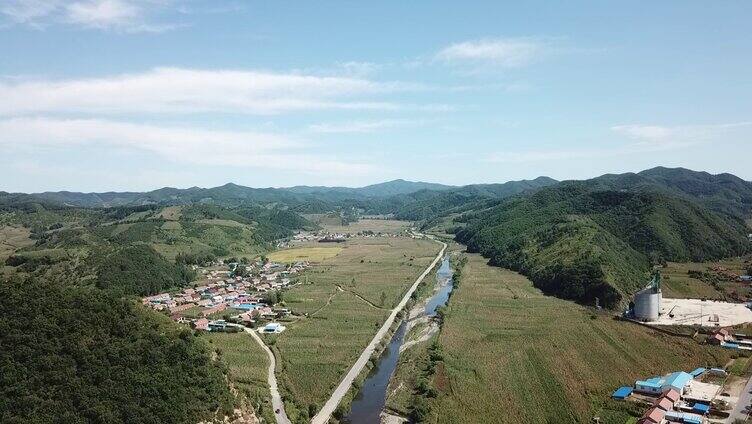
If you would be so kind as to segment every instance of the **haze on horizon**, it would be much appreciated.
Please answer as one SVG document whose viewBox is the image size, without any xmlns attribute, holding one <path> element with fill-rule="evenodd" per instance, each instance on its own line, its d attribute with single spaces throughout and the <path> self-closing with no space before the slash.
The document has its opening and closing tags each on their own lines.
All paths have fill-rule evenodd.
<svg viewBox="0 0 752 424">
<path fill-rule="evenodd" d="M 26 192 L 55 191 L 144 191 L 164 187 L 215 187 L 230 182 L 252 187 L 310 185 L 361 186 L 400 178 L 456 185 L 501 182 L 547 176 L 560 180 L 589 178 L 606 173 L 635 172 L 656 166 L 682 167 L 714 173 L 729 172 L 752 181 L 750 165 L 752 121 L 751 3 L 744 1 L 717 3 L 667 1 L 648 5 L 576 1 L 566 4 L 477 2 L 461 5 L 448 2 L 379 2 L 374 4 L 149 0 L 7 0 L 0 9 L 0 119 L 0 190 Z"/>
</svg>

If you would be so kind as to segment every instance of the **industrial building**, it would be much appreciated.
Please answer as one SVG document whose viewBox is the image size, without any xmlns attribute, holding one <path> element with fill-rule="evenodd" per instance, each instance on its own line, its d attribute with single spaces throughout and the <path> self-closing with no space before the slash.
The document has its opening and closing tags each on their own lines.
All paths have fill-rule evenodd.
<svg viewBox="0 0 752 424">
<path fill-rule="evenodd" d="M 646 287 L 635 294 L 633 305 L 633 313 L 635 318 L 642 321 L 658 321 L 662 298 L 661 285 L 661 276 L 659 272 L 656 272 L 651 281 Z"/>
<path fill-rule="evenodd" d="M 672 373 L 664 377 L 655 377 L 644 380 L 639 380 L 635 382 L 635 391 L 649 394 L 658 395 L 673 389 L 680 394 L 684 393 L 685 388 L 693 378 L 691 374 L 682 371 Z"/>
</svg>

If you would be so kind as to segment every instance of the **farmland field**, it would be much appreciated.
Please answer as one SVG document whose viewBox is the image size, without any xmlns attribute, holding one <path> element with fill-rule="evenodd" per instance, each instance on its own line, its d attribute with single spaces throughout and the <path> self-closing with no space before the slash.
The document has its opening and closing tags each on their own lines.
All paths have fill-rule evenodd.
<svg viewBox="0 0 752 424">
<path fill-rule="evenodd" d="M 713 271 L 712 267 L 722 267 L 732 273 L 740 275 L 745 274 L 749 262 L 743 258 L 730 258 L 718 261 L 697 263 L 677 263 L 669 262 L 661 271 L 663 277 L 662 288 L 664 297 L 671 298 L 701 298 L 735 300 L 744 300 L 752 294 L 748 283 L 742 283 L 726 278 L 717 278 L 718 274 Z M 707 273 L 706 281 L 689 275 L 689 272 L 696 272 Z"/>
<path fill-rule="evenodd" d="M 669 336 L 636 325 L 614 320 L 608 313 L 597 313 L 570 302 L 542 295 L 525 277 L 507 270 L 488 266 L 484 258 L 470 254 L 460 285 L 451 298 L 439 340 L 444 360 L 436 368 L 432 383 L 438 391 L 438 397 L 433 400 L 427 421 L 438 423 L 496 422 L 501 423 L 534 422 L 538 423 L 589 422 L 594 415 L 600 416 L 602 423 L 622 424 L 630 418 L 625 405 L 608 400 L 610 392 L 619 386 L 632 383 L 636 379 L 678 370 L 688 370 L 700 365 L 724 365 L 731 354 L 719 348 L 701 346 L 692 339 Z"/>
<path fill-rule="evenodd" d="M 431 262 L 441 247 L 436 242 L 399 237 L 379 237 L 375 238 L 353 238 L 339 245 L 344 248 L 338 255 L 324 260 L 304 273 L 307 282 L 284 293 L 286 305 L 295 312 L 305 316 L 289 324 L 287 331 L 276 337 L 272 347 L 279 358 L 278 372 L 281 388 L 295 403 L 286 409 L 292 421 L 306 419 L 309 411 L 319 408 L 383 323 L 389 311 L 399 300 L 405 291 Z"/>
<path fill-rule="evenodd" d="M 33 245 L 34 241 L 30 237 L 30 230 L 26 228 L 14 226 L 0 226 L 0 262 L 4 262 L 6 258 L 18 249 L 28 246 Z"/>
<path fill-rule="evenodd" d="M 333 257 L 340 253 L 343 249 L 342 247 L 301 247 L 299 248 L 286 249 L 273 252 L 267 255 L 270 260 L 278 262 L 288 263 L 302 261 L 319 262 Z"/>
<path fill-rule="evenodd" d="M 260 346 L 247 333 L 206 333 L 201 336 L 205 337 L 222 362 L 228 367 L 230 382 L 239 393 L 244 401 L 248 402 L 256 411 L 260 411 L 266 415 L 272 416 L 269 398 L 270 394 L 267 379 L 268 358 Z"/>
<path fill-rule="evenodd" d="M 349 233 L 353 234 L 365 231 L 372 231 L 378 233 L 391 233 L 393 234 L 400 233 L 409 228 L 411 224 L 409 221 L 390 220 L 382 219 L 361 219 L 348 225 L 341 225 L 341 223 L 327 219 L 319 219 L 318 224 L 322 226 L 325 230 L 336 233 Z"/>
</svg>

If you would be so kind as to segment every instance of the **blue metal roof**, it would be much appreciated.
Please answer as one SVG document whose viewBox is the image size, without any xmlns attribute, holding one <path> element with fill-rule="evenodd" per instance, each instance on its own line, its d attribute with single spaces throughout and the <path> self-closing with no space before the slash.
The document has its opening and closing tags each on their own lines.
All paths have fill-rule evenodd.
<svg viewBox="0 0 752 424">
<path fill-rule="evenodd" d="M 699 367 L 701 368 L 697 368 L 689 373 L 691 374 L 691 375 L 696 378 L 706 372 L 706 368 Z"/>
<path fill-rule="evenodd" d="M 683 389 L 693 378 L 691 374 L 684 372 L 675 372 L 666 377 L 665 384 L 674 388 L 681 392 Z"/>
<path fill-rule="evenodd" d="M 710 409 L 710 406 L 706 404 L 702 403 L 695 403 L 693 406 L 693 412 L 704 414 L 708 413 Z"/>
<path fill-rule="evenodd" d="M 662 386 L 662 379 L 658 377 L 654 377 L 646 380 L 639 380 L 634 384 L 645 387 L 657 388 L 661 388 Z"/>
<path fill-rule="evenodd" d="M 703 424 L 703 420 L 702 416 L 696 414 L 686 413 L 674 411 L 668 411 L 665 415 L 666 419 L 673 421 L 680 421 L 684 423 L 691 424 Z"/>
<path fill-rule="evenodd" d="M 616 399 L 624 399 L 628 397 L 632 392 L 633 390 L 631 387 L 627 386 L 623 386 L 613 392 L 612 397 Z"/>
</svg>

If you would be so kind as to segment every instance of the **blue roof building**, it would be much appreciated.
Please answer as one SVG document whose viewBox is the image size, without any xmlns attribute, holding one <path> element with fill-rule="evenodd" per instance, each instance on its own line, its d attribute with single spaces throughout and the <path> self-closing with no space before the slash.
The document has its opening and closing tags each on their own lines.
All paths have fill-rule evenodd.
<svg viewBox="0 0 752 424">
<path fill-rule="evenodd" d="M 693 378 L 691 374 L 684 372 L 675 372 L 670 374 L 665 378 L 664 389 L 667 390 L 670 388 L 673 388 L 683 394 L 683 390 Z"/>
<path fill-rule="evenodd" d="M 710 405 L 702 403 L 695 403 L 693 406 L 692 410 L 693 412 L 698 414 L 705 415 L 710 411 Z"/>
<path fill-rule="evenodd" d="M 684 372 L 675 372 L 663 377 L 653 377 L 646 380 L 639 380 L 635 382 L 635 391 L 652 394 L 660 394 L 671 389 L 673 389 L 682 394 L 685 388 L 693 378 L 692 374 Z"/>
<path fill-rule="evenodd" d="M 613 399 L 622 400 L 623 400 L 630 396 L 633 390 L 631 387 L 627 386 L 623 386 L 613 392 L 612 397 Z"/>
<path fill-rule="evenodd" d="M 706 368 L 705 368 L 699 367 L 701 368 L 697 368 L 689 373 L 694 377 L 692 378 L 696 378 L 698 377 L 706 372 Z"/>
<path fill-rule="evenodd" d="M 666 419 L 672 422 L 681 422 L 687 424 L 703 424 L 703 417 L 700 415 L 690 413 L 686 413 L 674 411 L 668 411 L 665 415 Z"/>
<path fill-rule="evenodd" d="M 649 393 L 654 394 L 660 394 L 662 391 L 663 380 L 659 377 L 653 377 L 646 380 L 639 380 L 635 382 L 635 390 L 639 392 Z"/>
</svg>

